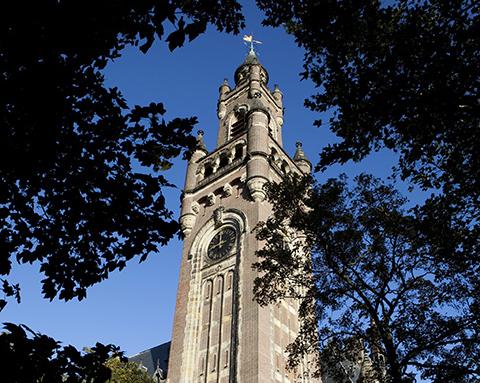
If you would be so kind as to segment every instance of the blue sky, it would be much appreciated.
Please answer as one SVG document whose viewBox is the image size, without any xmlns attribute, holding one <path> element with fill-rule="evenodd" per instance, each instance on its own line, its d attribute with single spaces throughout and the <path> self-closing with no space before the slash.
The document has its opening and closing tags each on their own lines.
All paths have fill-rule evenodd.
<svg viewBox="0 0 480 383">
<path fill-rule="evenodd" d="M 119 345 L 129 355 L 170 340 L 181 251 L 181 241 L 173 240 L 157 254 L 152 254 L 142 265 L 133 260 L 122 272 L 113 273 L 109 279 L 91 288 L 83 302 L 48 301 L 42 298 L 38 267 L 26 265 L 15 267 L 12 280 L 20 283 L 22 288 L 22 304 L 10 302 L 1 314 L 1 322 L 24 323 L 33 329 L 80 348 L 92 345 L 97 341 Z M 214 148 L 217 130 L 216 106 L 219 86 L 225 77 L 233 84 L 233 74 L 246 55 L 247 49 L 242 42 L 243 33 L 238 36 L 220 34 L 210 27 L 206 33 L 172 53 L 168 51 L 166 43 L 157 41 L 146 55 L 132 48 L 126 50 L 121 58 L 107 67 L 105 73 L 107 84 L 120 88 L 130 105 L 143 105 L 152 101 L 163 102 L 167 110 L 166 118 L 196 116 L 199 120 L 198 129 L 205 130 L 205 140 L 210 151 Z M 303 107 L 304 99 L 314 92 L 314 86 L 308 81 L 300 81 L 303 52 L 283 30 L 260 27 L 262 15 L 255 7 L 252 0 L 243 3 L 247 26 L 244 33 L 253 33 L 255 38 L 265 42 L 259 48 L 259 58 L 270 74 L 270 87 L 278 83 L 284 95 L 285 119 L 283 140 L 286 151 L 293 155 L 296 141 L 302 141 L 307 156 L 315 163 L 321 147 L 335 140 L 328 130 L 313 127 L 312 122 L 317 116 Z M 343 167 L 336 166 L 319 176 L 321 180 L 345 171 L 349 176 L 365 171 L 385 177 L 389 172 L 395 158 L 389 153 L 380 151 L 359 164 L 349 164 Z M 178 216 L 180 191 L 184 180 L 186 164 L 180 160 L 167 173 L 168 179 L 179 187 L 166 192 L 168 205 Z"/>
</svg>

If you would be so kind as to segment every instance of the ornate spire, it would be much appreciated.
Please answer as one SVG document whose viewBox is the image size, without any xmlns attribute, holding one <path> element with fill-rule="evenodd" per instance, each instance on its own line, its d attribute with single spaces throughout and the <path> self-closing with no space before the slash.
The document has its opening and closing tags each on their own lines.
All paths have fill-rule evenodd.
<svg viewBox="0 0 480 383">
<path fill-rule="evenodd" d="M 297 164 L 303 172 L 307 174 L 311 172 L 312 166 L 311 162 L 309 161 L 304 152 L 302 147 L 302 143 L 297 141 L 296 146 L 296 151 L 293 159 Z"/>
<path fill-rule="evenodd" d="M 310 162 L 306 156 L 303 150 L 301 142 L 297 142 L 296 145 L 296 152 L 293 159 L 294 159 L 295 162 L 300 161 L 306 161 Z"/>
</svg>

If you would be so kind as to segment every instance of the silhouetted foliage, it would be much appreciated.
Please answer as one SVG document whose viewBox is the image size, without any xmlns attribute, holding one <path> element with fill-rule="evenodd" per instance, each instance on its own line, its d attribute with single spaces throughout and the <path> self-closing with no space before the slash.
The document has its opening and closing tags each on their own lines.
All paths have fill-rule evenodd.
<svg viewBox="0 0 480 383">
<path fill-rule="evenodd" d="M 190 134 L 196 117 L 164 120 L 165 108 L 161 103 L 151 103 L 146 106 L 129 106 L 117 88 L 107 88 L 101 71 L 107 63 L 119 57 L 124 46 L 135 45 L 144 53 L 149 49 L 155 38 L 162 39 L 169 24 L 173 31 L 164 38 L 171 50 L 183 45 L 185 38 L 192 40 L 205 30 L 210 22 L 220 31 L 235 32 L 244 24 L 237 1 L 186 1 L 182 0 L 160 1 L 147 0 L 127 1 L 88 0 L 84 1 L 43 0 L 34 2 L 14 1 L 3 4 L 0 18 L 0 275 L 10 275 L 12 258 L 21 263 L 41 263 L 43 293 L 46 298 L 83 299 L 86 295 L 86 288 L 108 277 L 110 272 L 125 267 L 127 261 L 135 257 L 142 260 L 167 242 L 178 230 L 178 224 L 165 204 L 161 189 L 171 184 L 158 172 L 171 166 L 171 159 L 187 151 L 195 141 Z M 19 286 L 3 279 L 3 291 L 6 296 L 18 295 Z"/>
<path fill-rule="evenodd" d="M 361 290 L 364 277 L 375 289 L 376 283 L 398 281 L 404 271 L 393 268 L 393 276 L 383 275 L 380 250 L 372 246 L 360 260 L 354 251 L 365 251 L 366 237 L 375 226 L 366 226 L 368 214 L 375 213 L 374 204 L 384 203 L 391 220 L 398 214 L 397 234 L 389 221 L 376 222 L 377 237 L 384 248 L 383 261 L 388 262 L 393 253 L 391 239 L 393 234 L 402 237 L 404 254 L 395 248 L 395 257 L 404 257 L 406 270 L 413 270 L 409 278 L 417 279 L 416 268 L 428 271 L 427 277 L 421 279 L 422 286 L 413 286 L 414 296 L 405 295 L 401 308 L 411 313 L 399 316 L 399 323 L 380 323 L 391 328 L 396 356 L 385 342 L 382 346 L 394 381 L 408 380 L 408 368 L 414 368 L 432 381 L 474 382 L 479 380 L 478 353 L 478 289 L 480 234 L 480 38 L 480 9 L 476 1 L 403 0 L 391 1 L 328 1 L 258 0 L 257 5 L 266 12 L 265 24 L 284 27 L 305 50 L 304 77 L 313 81 L 319 92 L 306 101 L 306 106 L 314 111 L 330 113 L 328 122 L 316 121 L 317 126 L 326 126 L 339 137 L 339 141 L 320 150 L 320 159 L 316 171 L 323 171 L 333 164 L 362 160 L 372 152 L 386 148 L 395 152 L 398 160 L 392 174 L 433 193 L 423 203 L 405 214 L 391 189 L 371 186 L 370 191 L 376 190 L 370 211 L 358 211 L 359 207 L 368 205 L 359 194 L 346 190 L 343 180 L 331 181 L 314 188 L 308 202 L 314 210 L 309 213 L 310 222 L 297 222 L 292 210 L 276 211 L 276 215 L 285 214 L 300 232 L 307 230 L 313 253 L 313 279 L 312 296 L 320 299 L 317 306 L 321 326 L 331 324 L 333 341 L 327 346 L 334 350 L 345 350 L 353 346 L 346 333 L 353 329 L 353 336 L 364 336 L 371 352 L 375 342 L 368 334 L 368 324 L 374 313 L 357 306 L 347 307 L 352 301 L 352 291 L 334 284 L 322 292 L 320 287 L 340 277 L 341 267 L 354 271 L 357 266 L 367 267 L 355 280 Z M 282 298 L 282 291 L 269 291 L 268 282 L 281 282 L 277 275 L 285 266 L 293 269 L 288 251 L 284 258 L 264 259 L 261 264 L 266 273 L 257 286 L 258 297 Z M 292 206 L 291 201 L 300 198 L 287 189 L 290 181 L 277 191 L 270 189 L 270 197 L 275 206 Z M 340 324 L 323 313 L 321 304 L 342 312 L 344 336 L 334 335 Z M 282 220 L 273 218 L 260 232 L 262 239 L 272 235 Z M 317 271 L 319 255 L 333 257 L 339 257 L 337 266 L 325 264 Z M 450 344 L 452 337 L 441 341 L 450 327 L 453 334 L 460 334 L 459 345 Z M 464 313 L 471 332 L 465 338 L 460 318 Z M 413 250 L 422 254 L 422 264 L 416 265 L 410 257 Z M 313 219 L 312 214 L 321 211 L 331 223 Z M 370 293 L 390 302 L 391 296 L 373 289 Z M 327 199 L 314 206 L 311 198 L 320 193 Z M 302 314 L 313 329 L 314 321 L 306 308 Z M 346 206 L 355 202 L 358 206 L 347 212 Z M 326 328 L 322 326 L 321 341 L 325 340 Z M 311 338 L 309 347 L 315 347 L 315 339 Z M 331 302 L 328 294 L 338 294 Z M 347 316 L 352 312 L 365 317 Z M 329 237 L 341 233 L 346 237 Z M 357 191 L 368 186 L 359 184 Z M 303 185 L 295 191 L 303 193 Z M 320 243 L 327 247 L 320 252 Z"/>
<path fill-rule="evenodd" d="M 480 304 L 479 243 L 470 239 L 480 237 L 479 227 L 466 227 L 463 223 L 455 224 L 455 212 L 445 208 L 441 220 L 433 220 L 417 207 L 406 210 L 406 200 L 392 187 L 371 176 L 363 175 L 356 178 L 354 187 L 350 188 L 345 176 L 315 185 L 310 177 L 300 178 L 288 176 L 282 184 L 268 184 L 267 193 L 274 214 L 257 228 L 257 237 L 265 242 L 265 247 L 257 252 L 259 260 L 255 267 L 262 273 L 255 283 L 255 297 L 263 305 L 288 297 L 299 298 L 302 322 L 298 338 L 289 346 L 291 365 L 295 366 L 305 353 L 321 351 L 318 365 L 323 371 L 349 382 L 339 362 L 360 363 L 358 356 L 364 351 L 371 356 L 372 369 L 369 382 L 380 381 L 399 383 L 414 382 L 416 373 L 428 381 L 472 383 L 480 380 Z M 448 247 L 439 251 L 439 242 L 448 243 Z M 432 228 L 439 222 L 446 222 L 439 228 Z"/>
<path fill-rule="evenodd" d="M 181 154 L 186 155 L 195 142 L 190 133 L 196 122 L 196 117 L 164 119 L 165 109 L 162 103 L 153 102 L 146 106 L 129 106 L 117 88 L 106 88 L 102 70 L 109 62 L 118 58 L 125 47 L 135 45 L 145 54 L 156 39 L 165 39 L 171 51 L 183 45 L 186 38 L 192 40 L 205 31 L 208 24 L 214 25 L 218 30 L 237 33 L 243 22 L 239 4 L 234 0 L 219 1 L 155 0 L 87 0 L 81 1 L 39 0 L 34 2 L 12 1 L 1 5 L 0 22 L 0 275 L 9 276 L 14 259 L 21 264 L 40 263 L 44 297 L 51 299 L 84 299 L 88 287 L 107 278 L 110 272 L 123 269 L 129 260 L 136 257 L 141 261 L 174 236 L 180 227 L 165 204 L 162 189 L 171 185 L 159 172 L 171 167 L 171 160 Z M 6 332 L 1 335 L 2 382 L 105 382 L 111 371 L 103 365 L 116 349 L 98 344 L 85 355 L 71 346 L 61 347 L 58 342 L 44 335 L 35 334 L 24 326 L 5 324 Z M 6 298 L 0 300 L 0 310 L 5 306 L 7 297 L 13 296 L 20 302 L 20 287 L 4 277 L 1 288 Z"/>
<path fill-rule="evenodd" d="M 333 115 L 326 125 L 340 138 L 340 142 L 328 146 L 321 153 L 318 169 L 324 169 L 331 164 L 362 159 L 372 151 L 385 147 L 399 153 L 398 171 L 404 179 L 408 179 L 424 188 L 438 188 L 449 194 L 454 193 L 471 203 L 473 197 L 478 208 L 480 188 L 480 157 L 478 149 L 480 145 L 480 9 L 476 0 L 443 1 L 439 0 L 415 1 L 411 0 L 383 1 L 328 1 L 258 0 L 259 6 L 266 11 L 266 24 L 276 26 L 284 24 L 288 32 L 294 35 L 297 43 L 305 49 L 305 76 L 318 85 L 319 93 L 305 102 L 308 107 L 317 112 L 331 111 Z"/>
<path fill-rule="evenodd" d="M 104 365 L 112 356 L 116 355 L 120 358 L 124 359 L 116 346 L 109 345 L 105 346 L 98 343 L 87 352 L 81 352 L 70 346 L 61 346 L 59 342 L 45 335 L 35 333 L 27 327 L 23 325 L 18 326 L 10 323 L 4 323 L 4 330 L 0 336 L 0 355 L 2 359 L 2 382 L 7 383 L 45 382 L 54 383 L 104 383 L 111 377 L 111 370 Z"/>
</svg>

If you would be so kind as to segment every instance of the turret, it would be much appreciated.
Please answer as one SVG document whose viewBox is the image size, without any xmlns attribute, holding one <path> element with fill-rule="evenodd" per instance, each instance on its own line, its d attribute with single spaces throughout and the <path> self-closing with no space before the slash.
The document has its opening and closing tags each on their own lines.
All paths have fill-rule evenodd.
<svg viewBox="0 0 480 383">
<path fill-rule="evenodd" d="M 273 96 L 276 101 L 278 106 L 281 107 L 283 107 L 283 94 L 280 90 L 278 84 L 275 84 L 274 86 L 274 90 L 272 93 Z"/>
<path fill-rule="evenodd" d="M 198 211 L 192 204 L 192 192 L 196 185 L 197 179 L 198 161 L 207 155 L 208 151 L 203 140 L 203 131 L 199 130 L 198 132 L 196 145 L 193 153 L 188 163 L 181 209 L 180 222 L 182 231 L 185 236 L 189 235 L 194 225 Z"/>
<path fill-rule="evenodd" d="M 311 163 L 306 156 L 302 148 L 302 143 L 297 141 L 296 146 L 296 151 L 293 160 L 302 171 L 305 174 L 310 174 L 312 170 L 312 165 Z"/>
<path fill-rule="evenodd" d="M 219 90 L 219 99 L 217 109 L 217 115 L 219 119 L 223 119 L 225 116 L 226 110 L 225 99 L 227 95 L 230 91 L 231 90 L 227 79 L 224 79 L 224 81 L 220 87 Z"/>
<path fill-rule="evenodd" d="M 236 141 L 246 142 L 247 159 L 246 170 L 246 184 L 252 200 L 262 202 L 265 198 L 264 184 L 269 180 L 270 169 L 269 158 L 272 148 L 272 144 L 282 146 L 281 132 L 283 123 L 283 96 L 277 84 L 272 91 L 268 87 L 269 74 L 261 64 L 252 46 L 244 61 L 235 71 L 235 87 L 231 88 L 226 80 L 220 85 L 217 112 L 219 120 L 219 126 L 217 140 L 217 148 L 224 148 L 231 142 L 234 146 Z M 310 162 L 303 157 L 298 160 L 303 169 L 311 169 Z M 211 160 L 214 174 L 216 173 L 218 166 L 218 158 Z"/>
<path fill-rule="evenodd" d="M 229 85 L 228 83 L 228 79 L 225 78 L 222 84 L 219 89 L 220 97 L 220 99 L 223 99 L 226 94 L 231 90 Z"/>
</svg>

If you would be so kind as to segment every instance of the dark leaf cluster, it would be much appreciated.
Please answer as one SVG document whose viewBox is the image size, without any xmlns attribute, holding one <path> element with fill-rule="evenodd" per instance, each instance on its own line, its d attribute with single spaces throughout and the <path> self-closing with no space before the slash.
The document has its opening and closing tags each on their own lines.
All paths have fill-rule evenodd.
<svg viewBox="0 0 480 383">
<path fill-rule="evenodd" d="M 20 263 L 39 263 L 43 275 L 43 293 L 46 298 L 84 299 L 88 287 L 108 277 L 110 272 L 123 268 L 130 259 L 137 257 L 141 260 L 167 242 L 178 230 L 178 224 L 165 204 L 162 189 L 172 185 L 158 172 L 169 168 L 174 157 L 187 153 L 196 140 L 190 134 L 197 118 L 174 118 L 169 121 L 164 119 L 165 109 L 161 103 L 153 102 L 146 106 L 129 106 L 118 89 L 105 87 L 102 71 L 107 63 L 119 57 L 126 46 L 133 45 L 145 53 L 156 39 L 166 39 L 171 50 L 183 45 L 185 38 L 192 40 L 212 24 L 220 31 L 237 32 L 244 22 L 237 1 L 206 1 L 100 0 L 72 1 L 42 0 L 33 2 L 18 1 L 3 3 L 0 15 L 0 275 L 9 276 L 13 260 Z M 18 295 L 18 286 L 5 280 L 3 287 L 4 296 Z M 174 31 L 165 36 L 167 28 Z"/>
<path fill-rule="evenodd" d="M 51 299 L 84 299 L 88 287 L 107 278 L 112 271 L 123 269 L 131 258 L 143 260 L 177 233 L 179 226 L 166 206 L 162 190 L 172 185 L 159 173 L 171 166 L 173 157 L 187 154 L 196 141 L 191 135 L 196 117 L 164 119 L 166 111 L 162 103 L 153 102 L 145 106 L 129 106 L 118 88 L 106 88 L 102 71 L 108 63 L 118 58 L 126 46 L 137 46 L 143 54 L 158 40 L 164 39 L 172 50 L 195 38 L 206 30 L 208 24 L 214 25 L 218 30 L 237 33 L 244 23 L 237 1 L 143 0 L 91 0 L 79 1 L 53 0 L 25 1 L 21 0 L 2 3 L 0 14 L 0 276 L 9 276 L 14 262 L 40 265 L 44 297 Z M 73 346 L 64 346 L 50 337 L 32 332 L 27 327 L 7 323 L 0 337 L 0 358 L 2 362 L 2 382 L 106 382 L 112 374 L 104 363 L 118 351 L 115 347 L 98 344 L 87 353 L 78 352 Z M 0 288 L 4 296 L 0 301 L 0 310 L 6 305 L 8 296 L 20 301 L 20 286 L 3 277 Z"/>
<path fill-rule="evenodd" d="M 360 161 L 371 153 L 385 148 L 395 152 L 398 160 L 392 174 L 432 194 L 420 205 L 405 211 L 405 201 L 391 187 L 365 176 L 358 178 L 356 189 L 348 189 L 344 179 L 331 180 L 312 189 L 301 180 L 289 180 L 280 187 L 269 188 L 269 197 L 275 207 L 280 201 L 282 208 L 260 228 L 259 236 L 267 241 L 277 241 L 278 230 L 287 223 L 307 239 L 304 251 L 312 254 L 311 281 L 288 273 L 288 265 L 296 262 L 301 251 L 276 252 L 273 245 L 268 244 L 257 267 L 265 273 L 257 282 L 257 297 L 262 303 L 288 296 L 300 285 L 307 302 L 317 299 L 316 310 L 305 313 L 312 328 L 291 347 L 294 356 L 307 346 L 315 348 L 319 341 L 323 366 L 332 371 L 347 359 L 354 365 L 363 365 L 357 358 L 363 349 L 382 358 L 370 361 L 377 372 L 384 363 L 389 374 L 358 378 L 362 381 L 391 379 L 396 382 L 415 381 L 416 376 L 434 382 L 479 382 L 479 332 L 480 182 L 480 9 L 474 0 L 318 1 L 258 0 L 257 4 L 266 14 L 265 25 L 284 27 L 305 50 L 304 75 L 317 86 L 318 92 L 305 102 L 307 107 L 328 117 L 328 121 L 316 120 L 316 126 L 326 126 L 339 137 L 337 142 L 321 149 L 317 172 L 333 164 Z M 320 322 L 319 340 L 311 318 L 313 311 Z M 341 368 L 337 375 L 350 379 Z M 283 286 L 281 292 L 266 284 Z M 359 350 L 354 340 L 364 343 Z M 292 287 L 284 287 L 291 280 Z"/>
<path fill-rule="evenodd" d="M 399 159 L 396 171 L 404 178 L 425 189 L 436 188 L 470 206 L 480 207 L 480 9 L 476 0 L 443 1 L 439 0 L 354 1 L 350 0 L 328 1 L 258 0 L 258 4 L 266 13 L 265 24 L 275 26 L 284 25 L 289 33 L 294 35 L 297 43 L 305 49 L 305 76 L 313 81 L 320 91 L 306 102 L 307 107 L 318 112 L 329 112 L 331 116 L 327 122 L 317 121 L 317 125 L 325 125 L 338 136 L 340 141 L 323 149 L 317 169 L 323 169 L 332 164 L 363 160 L 370 152 L 386 148 L 398 153 Z"/>
<path fill-rule="evenodd" d="M 349 382 L 344 370 L 345 365 L 357 366 L 357 374 L 363 375 L 364 382 L 385 381 L 400 383 L 415 382 L 418 375 L 433 382 L 450 381 L 472 383 L 480 380 L 480 302 L 478 292 L 480 287 L 479 228 L 458 223 L 455 209 L 444 208 L 442 217 L 431 216 L 426 208 L 405 209 L 406 200 L 393 187 L 371 176 L 361 174 L 350 187 L 345 176 L 317 185 L 309 178 L 287 177 L 283 183 L 267 186 L 267 195 L 273 206 L 273 215 L 257 228 L 257 237 L 267 244 L 258 252 L 259 260 L 255 266 L 263 275 L 256 281 L 255 292 L 258 302 L 265 304 L 289 297 L 300 299 L 300 316 L 303 321 L 299 336 L 289 348 L 293 366 L 303 355 L 320 350 L 320 369 Z"/>
<path fill-rule="evenodd" d="M 0 337 L 0 354 L 2 358 L 2 382 L 9 383 L 41 382 L 58 383 L 104 383 L 110 379 L 111 371 L 105 364 L 113 356 L 123 357 L 116 347 L 111 345 L 103 345 L 98 343 L 86 352 L 80 352 L 71 346 L 63 346 L 57 341 L 47 336 L 34 332 L 24 325 L 17 325 L 5 322 L 3 331 Z"/>
</svg>

